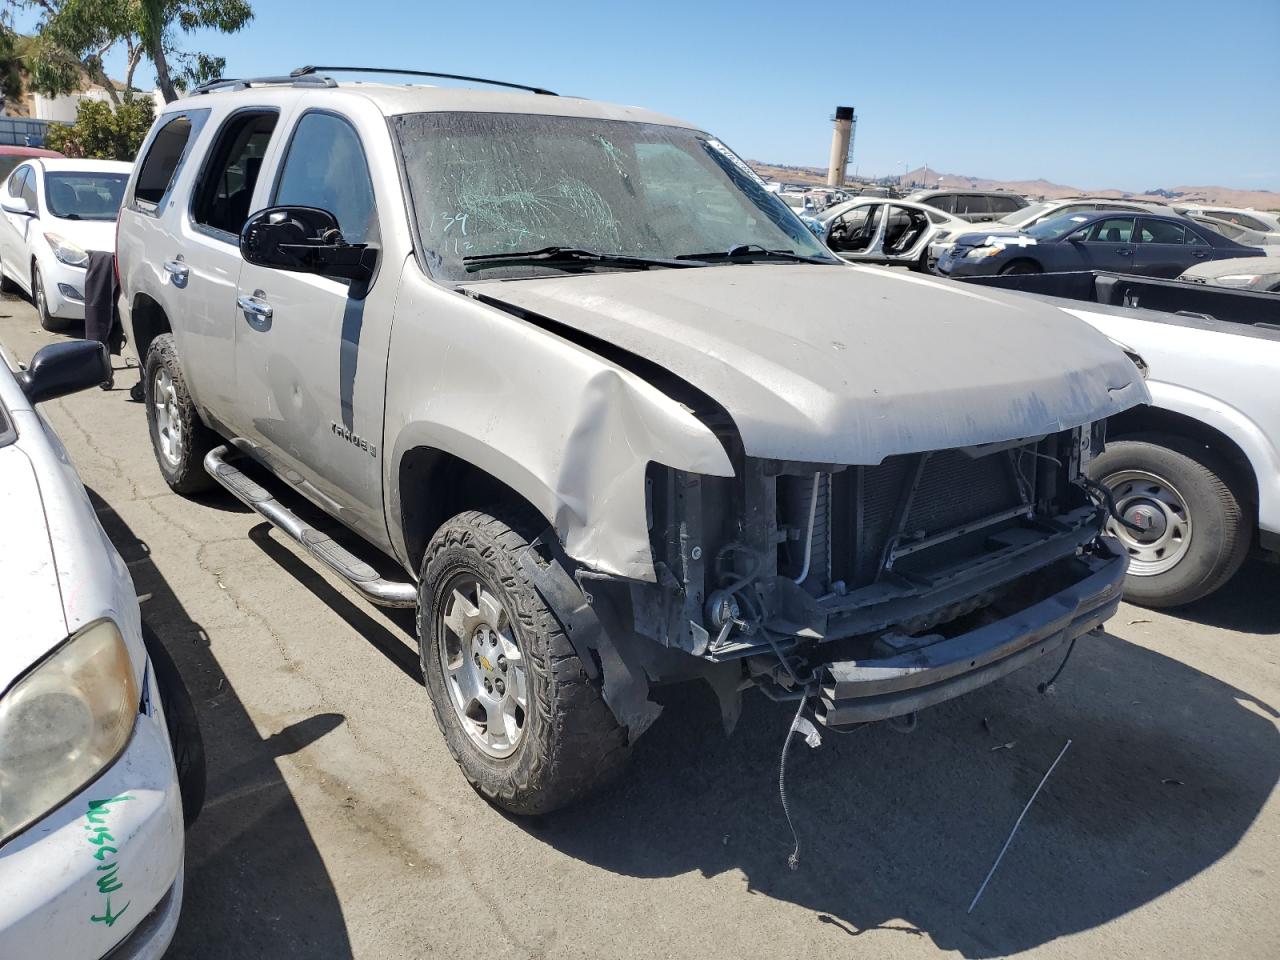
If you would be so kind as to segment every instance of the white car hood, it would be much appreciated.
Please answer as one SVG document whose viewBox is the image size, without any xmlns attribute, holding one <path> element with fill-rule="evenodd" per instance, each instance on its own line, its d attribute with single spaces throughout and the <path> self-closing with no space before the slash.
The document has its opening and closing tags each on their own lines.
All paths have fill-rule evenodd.
<svg viewBox="0 0 1280 960">
<path fill-rule="evenodd" d="M 0 512 L 4 525 L 5 548 L 0 553 L 0 607 L 4 612 L 5 624 L 0 643 L 0 692 L 4 691 L 23 672 L 68 635 L 58 578 L 36 474 L 28 457 L 16 444 L 0 447 Z"/>
<path fill-rule="evenodd" d="M 109 221 L 89 220 L 73 220 L 50 217 L 42 222 L 43 231 L 47 233 L 55 233 L 86 251 L 113 251 L 115 247 L 115 237 L 116 223 L 113 219 Z"/>
<path fill-rule="evenodd" d="M 889 456 L 1042 435 L 1101 419 L 1150 399 L 1135 366 L 1106 337 L 1062 311 L 1023 296 L 877 268 L 776 264 L 743 265 L 475 282 L 461 287 L 466 294 L 550 321 L 548 327 L 579 331 L 659 364 L 711 397 L 733 417 L 747 455 L 812 462 L 874 464 Z"/>
</svg>

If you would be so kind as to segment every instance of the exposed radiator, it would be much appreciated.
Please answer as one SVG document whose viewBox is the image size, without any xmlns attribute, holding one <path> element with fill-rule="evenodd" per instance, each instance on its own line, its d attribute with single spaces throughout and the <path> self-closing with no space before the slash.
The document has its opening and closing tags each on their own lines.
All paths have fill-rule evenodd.
<svg viewBox="0 0 1280 960">
<path fill-rule="evenodd" d="M 1018 508 L 1033 498 L 1034 458 L 1024 456 L 1023 492 L 1020 487 L 1013 453 L 1005 450 L 975 459 L 956 449 L 923 455 L 894 456 L 877 466 L 854 467 L 822 476 L 809 579 L 805 582 L 811 591 L 825 591 L 838 580 L 853 588 L 875 581 L 895 531 L 899 531 L 902 543 L 916 543 Z M 813 480 L 812 475 L 778 477 L 778 523 L 796 532 L 779 552 L 779 574 L 794 577 L 801 571 Z"/>
</svg>

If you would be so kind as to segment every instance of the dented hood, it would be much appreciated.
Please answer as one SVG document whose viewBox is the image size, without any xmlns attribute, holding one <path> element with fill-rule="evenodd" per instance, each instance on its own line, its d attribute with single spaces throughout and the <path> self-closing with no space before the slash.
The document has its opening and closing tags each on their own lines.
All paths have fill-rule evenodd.
<svg viewBox="0 0 1280 960">
<path fill-rule="evenodd" d="M 818 462 L 875 464 L 891 455 L 1036 436 L 1098 420 L 1150 399 L 1133 362 L 1097 331 L 1060 310 L 1026 297 L 876 268 L 778 264 L 743 264 L 698 268 L 466 283 L 465 292 L 528 311 L 656 362 L 710 396 L 731 414 L 749 456 Z"/>
</svg>

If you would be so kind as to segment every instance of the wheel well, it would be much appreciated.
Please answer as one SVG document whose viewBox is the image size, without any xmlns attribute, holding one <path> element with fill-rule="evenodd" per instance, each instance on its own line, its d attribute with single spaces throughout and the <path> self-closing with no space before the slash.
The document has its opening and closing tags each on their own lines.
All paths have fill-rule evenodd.
<svg viewBox="0 0 1280 960">
<path fill-rule="evenodd" d="M 1107 422 L 1107 440 L 1114 440 L 1144 433 L 1166 433 L 1186 438 L 1201 444 L 1227 460 L 1234 473 L 1228 482 L 1234 480 L 1233 489 L 1246 498 L 1256 511 L 1258 496 L 1257 479 L 1251 463 L 1238 444 L 1227 435 L 1213 427 L 1184 414 L 1149 406 L 1139 406 L 1109 418 Z"/>
<path fill-rule="evenodd" d="M 413 570 L 419 569 L 428 543 L 436 530 L 450 518 L 463 511 L 490 508 L 499 503 L 518 503 L 539 516 L 540 512 L 506 484 L 465 460 L 438 449 L 422 447 L 410 450 L 401 458 L 398 468 L 398 483 L 401 523 L 407 554 Z"/>
<path fill-rule="evenodd" d="M 132 311 L 132 322 L 134 341 L 133 347 L 140 363 L 145 361 L 146 354 L 152 341 L 159 335 L 172 332 L 169 321 L 162 307 L 153 299 L 145 294 L 139 294 L 135 299 Z"/>
<path fill-rule="evenodd" d="M 1043 272 L 1043 267 L 1040 262 L 1031 257 L 1025 256 L 1020 256 L 1010 261 L 1002 268 L 1001 272 L 1004 273 L 1010 272 L 1013 268 L 1019 265 L 1028 265 L 1034 268 L 1036 271 Z"/>
</svg>

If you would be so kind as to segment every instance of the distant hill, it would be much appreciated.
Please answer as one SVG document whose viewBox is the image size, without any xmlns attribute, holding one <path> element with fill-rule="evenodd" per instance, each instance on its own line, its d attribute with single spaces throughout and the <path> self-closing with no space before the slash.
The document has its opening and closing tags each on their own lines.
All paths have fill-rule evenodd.
<svg viewBox="0 0 1280 960">
<path fill-rule="evenodd" d="M 980 177 L 942 173 L 931 168 L 922 167 L 907 172 L 902 179 L 903 183 L 949 189 L 1004 190 L 1037 198 L 1041 197 L 1051 199 L 1082 194 L 1112 198 L 1137 198 L 1158 201 L 1201 201 L 1224 206 L 1280 211 L 1280 192 L 1260 190 L 1245 190 L 1216 186 L 1178 186 L 1155 188 L 1139 193 L 1114 189 L 1087 190 L 1042 179 L 1026 180 L 997 180 Z M 818 184 L 825 183 L 826 168 L 768 164 L 752 161 L 752 166 L 763 176 L 779 180 Z"/>
</svg>

